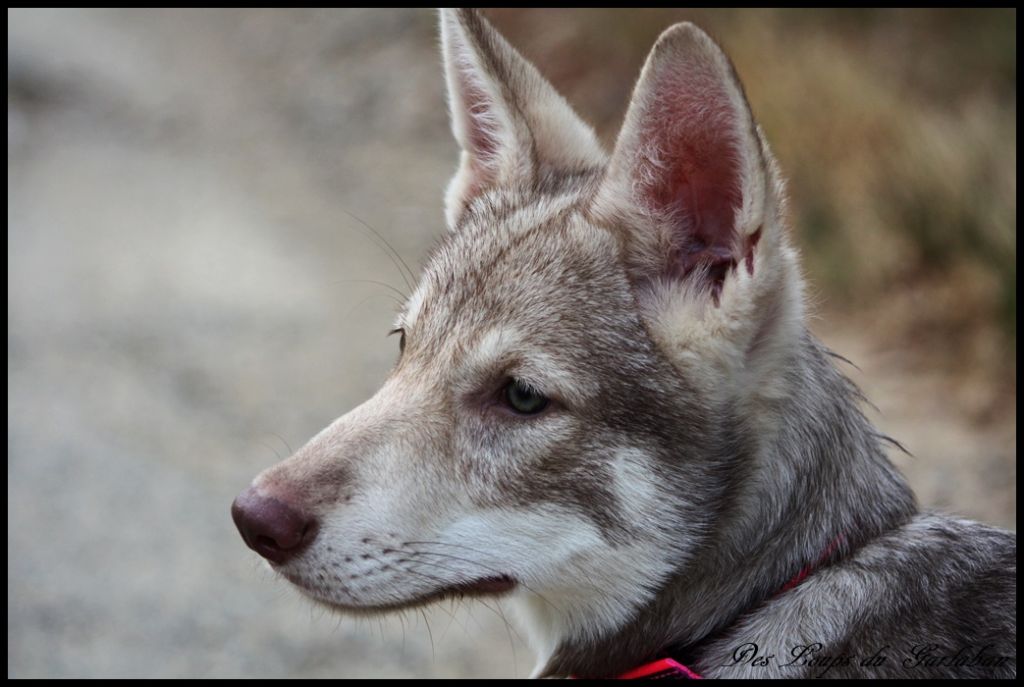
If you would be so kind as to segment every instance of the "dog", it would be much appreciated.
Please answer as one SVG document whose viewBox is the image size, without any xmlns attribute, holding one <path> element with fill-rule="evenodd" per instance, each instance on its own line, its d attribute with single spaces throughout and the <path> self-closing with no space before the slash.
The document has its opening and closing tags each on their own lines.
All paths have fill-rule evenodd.
<svg viewBox="0 0 1024 687">
<path fill-rule="evenodd" d="M 693 24 L 675 24 L 659 37 L 641 73 L 622 129 L 611 155 L 548 82 L 477 11 L 442 11 L 439 19 L 452 126 L 462 157 L 444 198 L 448 232 L 397 319 L 400 357 L 379 393 L 323 430 L 290 458 L 260 474 L 231 508 L 244 541 L 304 593 L 323 604 L 355 614 L 414 608 L 449 596 L 503 596 L 514 607 L 539 658 L 534 677 L 670 676 L 675 677 L 1011 677 L 1015 675 L 1015 534 L 982 524 L 919 511 L 907 482 L 885 455 L 885 440 L 859 410 L 860 395 L 805 326 L 804 284 L 787 228 L 783 179 L 729 59 L 715 42 Z"/>
</svg>

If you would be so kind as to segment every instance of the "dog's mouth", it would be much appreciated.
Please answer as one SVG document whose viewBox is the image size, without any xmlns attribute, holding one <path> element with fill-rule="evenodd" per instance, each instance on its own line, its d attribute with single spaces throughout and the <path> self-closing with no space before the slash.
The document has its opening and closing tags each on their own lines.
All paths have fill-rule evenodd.
<svg viewBox="0 0 1024 687">
<path fill-rule="evenodd" d="M 483 578 L 467 583 L 452 585 L 435 592 L 443 597 L 460 595 L 465 596 L 494 595 L 506 593 L 514 589 L 517 581 L 508 576 L 502 575 Z"/>
<path fill-rule="evenodd" d="M 333 598 L 326 598 L 322 592 L 309 588 L 304 581 L 284 571 L 280 571 L 286 578 L 306 594 L 319 602 L 346 612 L 365 613 L 378 613 L 419 607 L 450 598 L 458 599 L 496 596 L 505 594 L 514 590 L 519 583 L 509 575 L 498 575 L 479 578 L 475 580 L 447 585 L 435 590 L 393 603 L 359 605 L 341 602 Z"/>
</svg>

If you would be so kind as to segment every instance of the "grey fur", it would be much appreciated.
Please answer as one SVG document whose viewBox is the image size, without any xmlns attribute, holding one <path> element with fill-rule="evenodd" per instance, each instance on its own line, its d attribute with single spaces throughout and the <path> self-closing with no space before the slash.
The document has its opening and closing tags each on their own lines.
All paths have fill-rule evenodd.
<svg viewBox="0 0 1024 687">
<path fill-rule="evenodd" d="M 597 148 L 591 132 L 531 67 L 476 12 L 445 13 L 442 23 L 455 132 L 465 151 L 448 196 L 449 233 L 429 258 L 421 283 L 400 320 L 407 345 L 388 382 L 375 398 L 340 419 L 290 459 L 258 476 L 254 488 L 322 521 L 321 533 L 309 550 L 278 569 L 316 599 L 353 611 L 394 609 L 436 598 L 436 591 L 500 571 L 518 579 L 523 606 L 542 621 L 539 676 L 615 676 L 669 648 L 709 677 L 899 676 L 1014 676 L 1015 672 L 1015 534 L 983 525 L 918 512 L 911 490 L 883 452 L 882 437 L 858 409 L 860 394 L 803 324 L 802 284 L 785 227 L 782 181 L 727 58 L 698 28 L 674 26 L 659 41 L 642 75 L 619 145 L 609 161 Z M 671 230 L 674 217 L 640 205 L 630 196 L 673 158 L 645 137 L 666 115 L 649 111 L 659 81 L 675 63 L 696 68 L 735 122 L 736 173 L 743 190 L 731 263 L 714 298 L 701 285 L 711 270 L 680 270 L 671 264 L 693 223 Z M 529 419 L 502 416 L 494 399 L 504 380 L 523 367 L 553 399 L 551 412 Z M 935 656 L 982 650 L 983 658 L 952 665 L 913 664 L 916 646 Z M 793 648 L 818 642 L 836 665 L 791 665 Z M 780 595 L 780 587 L 839 542 L 804 583 Z M 744 660 L 754 642 L 764 665 Z M 881 652 L 887 657 L 869 668 L 860 662 Z M 537 529 L 544 540 L 522 540 Z"/>
<path fill-rule="evenodd" d="M 770 485 L 754 512 L 733 512 L 728 506 L 714 516 L 715 527 L 701 556 L 684 569 L 633 622 L 611 637 L 587 646 L 561 646 L 547 667 L 546 675 L 613 676 L 650 658 L 663 647 L 685 647 L 694 667 L 706 677 L 971 677 L 1015 675 L 1015 535 L 997 528 L 938 515 L 918 513 L 910 489 L 883 453 L 876 434 L 856 406 L 852 384 L 834 369 L 821 345 L 807 333 L 789 373 L 799 380 L 774 452 L 775 459 L 794 467 L 801 477 L 789 490 Z M 1000 666 L 905 666 L 917 646 L 939 644 L 934 654 L 952 655 L 962 648 L 991 646 L 987 655 L 1011 658 Z M 804 564 L 815 559 L 837 533 L 847 534 L 829 565 L 816 571 L 801 586 L 766 602 Z M 827 670 L 820 666 L 789 666 L 794 648 L 830 638 L 821 653 L 859 658 Z M 727 488 L 745 491 L 762 489 L 761 479 L 772 485 L 771 475 L 760 475 L 741 459 L 735 467 L 742 475 Z M 750 641 L 777 658 L 765 667 L 734 661 L 734 653 Z M 861 667 L 858 662 L 880 651 L 889 657 L 882 667 Z M 711 461 L 728 464 L 728 456 L 720 455 Z"/>
</svg>

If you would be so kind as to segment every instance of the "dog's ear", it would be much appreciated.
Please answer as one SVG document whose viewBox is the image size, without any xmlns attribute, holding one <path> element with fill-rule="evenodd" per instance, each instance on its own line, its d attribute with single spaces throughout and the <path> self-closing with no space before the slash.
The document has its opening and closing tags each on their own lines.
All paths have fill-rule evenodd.
<svg viewBox="0 0 1024 687">
<path fill-rule="evenodd" d="M 608 169 L 595 198 L 593 213 L 605 224 L 623 232 L 626 266 L 639 296 L 637 301 L 653 335 L 680 365 L 693 366 L 692 380 L 705 380 L 707 392 L 728 391 L 722 380 L 744 380 L 747 388 L 763 396 L 781 393 L 778 371 L 795 348 L 803 326 L 803 288 L 796 257 L 785 231 L 783 186 L 765 141 L 757 128 L 736 73 L 726 55 L 704 32 L 690 24 L 677 24 L 661 34 L 642 72 Z"/>
<path fill-rule="evenodd" d="M 442 45 L 453 134 L 462 149 L 460 166 L 449 186 L 446 196 L 446 214 L 450 228 L 456 228 L 464 211 L 479 194 L 500 186 L 511 186 L 528 189 L 549 175 L 586 171 L 604 165 L 606 157 L 591 128 L 583 123 L 568 104 L 528 61 L 523 58 L 480 14 L 472 10 L 445 10 L 440 12 Z"/>
<path fill-rule="evenodd" d="M 597 206 L 602 214 L 620 217 L 631 214 L 640 217 L 646 234 L 633 243 L 645 244 L 640 260 L 650 279 L 683 280 L 717 300 L 726 277 L 741 266 L 753 270 L 753 257 L 767 213 L 769 174 L 758 132 L 741 86 L 727 56 L 702 30 L 686 22 L 667 29 L 657 41 L 640 76 L 603 185 L 599 192 Z"/>
</svg>

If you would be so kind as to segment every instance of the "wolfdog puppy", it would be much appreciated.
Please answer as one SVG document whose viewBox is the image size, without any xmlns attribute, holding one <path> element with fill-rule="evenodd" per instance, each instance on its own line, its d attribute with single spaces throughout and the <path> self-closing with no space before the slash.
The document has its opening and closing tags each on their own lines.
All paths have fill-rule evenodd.
<svg viewBox="0 0 1024 687">
<path fill-rule="evenodd" d="M 858 393 L 805 326 L 803 282 L 786 226 L 783 181 L 728 57 L 692 23 L 672 26 L 659 37 L 641 74 L 612 154 L 535 69 L 474 11 L 442 11 L 440 23 L 452 126 L 462 157 L 445 199 L 449 233 L 427 263 L 420 282 L 397 319 L 401 356 L 377 395 L 332 423 L 289 459 L 261 473 L 231 509 L 243 537 L 274 569 L 317 601 L 350 612 L 378 612 L 419 606 L 452 595 L 502 595 L 514 606 L 539 657 L 535 676 L 613 677 L 658 673 L 680 677 L 970 677 L 1015 675 L 1015 535 L 986 525 L 918 511 L 907 483 L 886 457 L 880 437 L 858 408 Z"/>
</svg>

